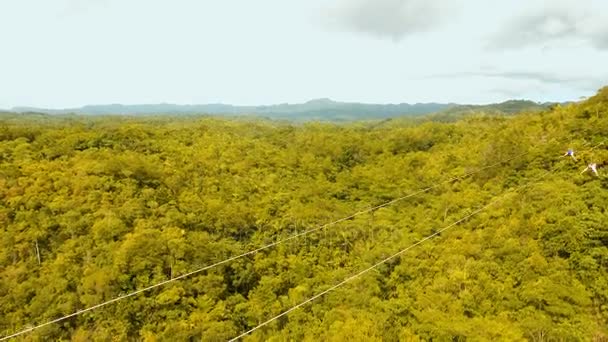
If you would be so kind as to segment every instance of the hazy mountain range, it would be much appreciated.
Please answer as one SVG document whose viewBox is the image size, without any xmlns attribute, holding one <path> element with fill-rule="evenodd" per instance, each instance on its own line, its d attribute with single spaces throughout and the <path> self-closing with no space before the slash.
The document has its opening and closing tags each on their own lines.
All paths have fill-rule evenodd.
<svg viewBox="0 0 608 342">
<path fill-rule="evenodd" d="M 49 109 L 29 107 L 15 107 L 10 111 L 20 113 L 32 112 L 48 114 L 121 115 L 202 114 L 240 116 L 256 116 L 274 119 L 283 119 L 301 121 L 318 120 L 343 121 L 392 118 L 402 116 L 416 116 L 433 113 L 462 114 L 481 111 L 510 114 L 523 111 L 543 110 L 553 103 L 537 103 L 532 101 L 518 100 L 512 100 L 497 104 L 485 105 L 463 105 L 451 103 L 381 104 L 370 104 L 333 101 L 325 98 L 312 100 L 301 104 L 284 104 L 257 106 L 237 106 L 225 104 L 180 105 L 163 103 L 159 104 L 124 105 L 120 104 L 100 105 L 89 105 L 77 108 L 59 109 Z"/>
</svg>

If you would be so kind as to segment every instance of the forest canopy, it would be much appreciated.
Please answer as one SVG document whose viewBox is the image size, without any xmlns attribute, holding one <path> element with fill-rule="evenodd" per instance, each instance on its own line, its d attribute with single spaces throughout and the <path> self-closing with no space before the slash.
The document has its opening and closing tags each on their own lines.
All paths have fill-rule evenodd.
<svg viewBox="0 0 608 342">
<path fill-rule="evenodd" d="M 586 101 L 512 116 L 469 114 L 451 122 L 399 120 L 346 124 L 312 123 L 301 124 L 195 116 L 101 117 L 0 114 L 0 338 L 239 254 L 436 184 L 434 189 L 197 274 L 20 336 L 22 340 L 65 340 L 224 341 L 238 335 L 499 198 L 500 202 L 362 277 L 259 329 L 244 340 L 362 341 L 565 340 L 608 340 L 608 167 L 608 121 L 608 87 Z M 591 162 L 599 164 L 598 175 L 580 172 Z M 443 181 L 499 163 L 453 183 Z M 574 148 L 576 159 L 562 156 L 568 148 Z"/>
</svg>

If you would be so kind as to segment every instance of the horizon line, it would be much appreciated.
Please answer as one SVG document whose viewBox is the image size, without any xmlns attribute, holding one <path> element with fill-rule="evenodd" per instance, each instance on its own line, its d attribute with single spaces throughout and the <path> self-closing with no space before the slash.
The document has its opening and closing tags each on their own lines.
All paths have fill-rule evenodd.
<svg viewBox="0 0 608 342">
<path fill-rule="evenodd" d="M 579 101 L 581 99 L 561 101 L 539 101 L 523 98 L 511 98 L 496 102 L 470 103 L 448 102 L 438 102 L 434 101 L 426 102 L 369 102 L 347 101 L 339 101 L 328 98 L 315 98 L 304 102 L 286 102 L 267 104 L 235 104 L 220 102 L 198 103 L 151 102 L 131 103 L 130 104 L 122 103 L 106 103 L 86 104 L 78 106 L 62 107 L 39 106 L 25 105 L 16 105 L 9 108 L 0 108 L 0 110 L 11 111 L 26 109 L 50 110 L 54 111 L 79 110 L 89 107 L 116 106 L 128 107 L 135 106 L 178 106 L 182 107 L 195 106 L 229 106 L 237 108 L 240 107 L 268 107 L 286 105 L 300 105 L 324 101 L 331 103 L 338 104 L 378 105 L 383 105 L 387 106 L 394 105 L 430 105 L 434 104 L 441 105 L 458 105 L 462 106 L 471 105 L 479 106 L 499 104 L 511 101 L 526 101 L 538 104 L 566 103 Z"/>
</svg>

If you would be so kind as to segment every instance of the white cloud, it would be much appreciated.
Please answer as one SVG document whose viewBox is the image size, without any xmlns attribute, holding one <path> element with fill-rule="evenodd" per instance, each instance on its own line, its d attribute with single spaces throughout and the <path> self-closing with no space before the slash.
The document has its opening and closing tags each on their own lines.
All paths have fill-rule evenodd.
<svg viewBox="0 0 608 342">
<path fill-rule="evenodd" d="M 606 8 L 599 8 L 593 1 L 583 0 L 578 2 L 570 1 L 559 1 L 551 6 L 532 6 L 512 15 L 509 21 L 496 32 L 490 39 L 488 46 L 494 49 L 518 49 L 532 47 L 554 47 L 575 42 L 580 42 L 599 49 L 608 49 L 608 19 L 605 14 Z"/>
<path fill-rule="evenodd" d="M 342 0 L 330 9 L 328 19 L 333 25 L 344 30 L 368 34 L 376 37 L 392 39 L 396 41 L 400 40 L 406 36 L 435 29 L 442 23 L 448 10 L 443 3 L 437 0 Z"/>
</svg>

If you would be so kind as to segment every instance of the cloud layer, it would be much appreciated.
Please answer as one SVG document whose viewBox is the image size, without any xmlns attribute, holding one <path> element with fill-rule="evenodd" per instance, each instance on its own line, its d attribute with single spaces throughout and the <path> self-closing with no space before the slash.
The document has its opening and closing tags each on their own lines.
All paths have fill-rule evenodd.
<svg viewBox="0 0 608 342">
<path fill-rule="evenodd" d="M 342 29 L 367 34 L 381 38 L 389 38 L 397 42 L 408 35 L 428 31 L 437 26 L 443 18 L 444 11 L 437 1 L 433 0 L 340 0 L 337 5 L 330 9 L 330 17 L 334 24 Z"/>
<path fill-rule="evenodd" d="M 599 0 L 554 0 L 549 4 L 544 0 L 515 0 L 507 6 L 491 4 L 478 0 L 453 0 L 449 1 L 431 0 L 336 0 L 328 10 L 326 19 L 336 28 L 356 33 L 360 33 L 379 38 L 387 38 L 397 42 L 409 36 L 428 31 L 437 31 L 443 35 L 446 31 L 445 24 L 461 22 L 475 23 L 478 31 L 485 32 L 486 47 L 496 50 L 513 50 L 531 47 L 543 48 L 562 45 L 569 42 L 580 43 L 599 49 L 608 49 L 608 20 L 605 15 L 606 5 Z M 471 37 L 463 35 L 458 39 L 465 41 Z"/>
<path fill-rule="evenodd" d="M 555 46 L 569 42 L 577 42 L 587 44 L 598 49 L 608 49 L 608 21 L 602 11 L 594 11 L 592 7 L 583 2 L 579 3 L 570 2 L 568 6 L 563 5 L 550 8 L 532 9 L 518 15 L 514 15 L 508 23 L 499 29 L 497 33 L 491 37 L 488 46 L 495 49 L 518 49 L 532 46 L 539 47 Z"/>
<path fill-rule="evenodd" d="M 580 80 L 579 78 L 571 79 L 573 78 L 560 77 L 552 74 L 540 72 L 527 72 L 523 71 L 515 72 L 505 72 L 483 71 L 477 72 L 460 72 L 432 75 L 431 78 L 450 78 L 473 77 L 505 78 L 509 79 L 533 81 L 550 84 L 557 84 L 565 82 L 570 82 Z"/>
<path fill-rule="evenodd" d="M 496 78 L 518 81 L 523 81 L 534 82 L 547 85 L 564 85 L 568 84 L 575 87 L 586 90 L 594 91 L 606 81 L 599 76 L 595 77 L 565 76 L 561 76 L 555 73 L 527 71 L 475 71 L 473 72 L 457 72 L 432 75 L 428 78 L 446 79 L 453 78 L 469 78 L 473 77 Z"/>
</svg>

